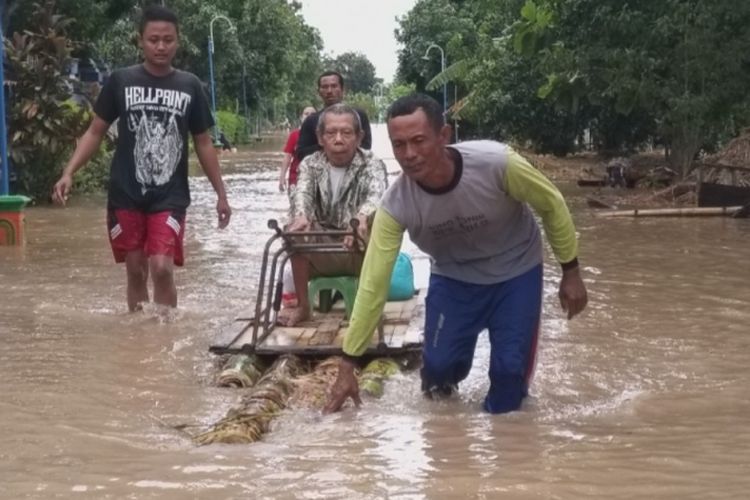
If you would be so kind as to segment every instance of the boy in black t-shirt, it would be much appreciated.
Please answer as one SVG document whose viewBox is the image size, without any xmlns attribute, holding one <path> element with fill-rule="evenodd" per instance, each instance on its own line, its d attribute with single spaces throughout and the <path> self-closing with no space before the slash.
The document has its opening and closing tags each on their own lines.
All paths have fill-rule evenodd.
<svg viewBox="0 0 750 500">
<path fill-rule="evenodd" d="M 182 266 L 185 212 L 190 202 L 188 179 L 188 134 L 192 135 L 200 164 L 218 196 L 217 209 L 220 229 L 228 225 L 231 213 L 210 131 L 214 121 L 200 81 L 195 75 L 175 69 L 171 65 L 178 46 L 178 19 L 172 11 L 164 7 L 154 5 L 144 9 L 139 29 L 139 42 L 143 51 L 144 63 L 115 71 L 104 86 L 94 108 L 95 116 L 87 131 L 81 138 L 60 179 L 54 186 L 52 196 L 55 202 L 65 204 L 72 185 L 72 177 L 96 152 L 111 123 L 118 119 L 118 142 L 111 166 L 108 199 L 108 225 L 110 242 L 116 262 L 125 262 L 127 274 L 127 301 L 130 311 L 139 310 L 149 299 L 147 280 L 150 272 L 154 287 L 154 303 L 176 308 L 177 295 L 173 277 L 173 265 Z"/>
</svg>

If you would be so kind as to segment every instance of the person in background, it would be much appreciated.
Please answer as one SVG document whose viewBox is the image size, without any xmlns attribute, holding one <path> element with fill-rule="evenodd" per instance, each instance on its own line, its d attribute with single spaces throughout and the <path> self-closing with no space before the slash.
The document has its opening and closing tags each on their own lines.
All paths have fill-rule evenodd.
<svg viewBox="0 0 750 500">
<path fill-rule="evenodd" d="M 201 82 L 195 75 L 173 68 L 172 63 L 178 48 L 179 28 L 177 15 L 164 6 L 152 5 L 143 9 L 139 30 L 139 44 L 143 53 L 144 63 L 114 71 L 106 82 L 95 104 L 93 121 L 79 141 L 52 193 L 53 201 L 65 205 L 72 187 L 74 174 L 85 165 L 98 149 L 111 123 L 118 119 L 118 142 L 112 162 L 107 205 L 107 224 L 111 246 L 116 263 L 125 263 L 127 282 L 127 303 L 130 311 L 137 311 L 149 300 L 148 283 L 149 274 L 153 283 L 153 299 L 156 304 L 176 308 L 177 296 L 172 267 L 184 265 L 183 244 L 186 210 L 191 202 L 188 179 L 188 135 L 192 135 L 198 160 L 218 197 L 216 206 L 219 228 L 225 228 L 230 220 L 231 212 L 210 130 L 214 122 Z"/>
<path fill-rule="evenodd" d="M 542 302 L 542 236 L 531 209 L 541 217 L 545 233 L 563 272 L 558 296 L 569 320 L 582 311 L 587 303 L 587 292 L 580 275 L 575 227 L 562 195 L 552 183 L 511 148 L 494 141 L 468 141 L 450 146 L 451 130 L 445 121 L 440 105 L 431 98 L 418 94 L 397 99 L 388 110 L 388 131 L 394 154 L 403 172 L 389 188 L 375 216 L 350 324 L 343 343 L 344 357 L 324 412 L 338 411 L 348 398 L 360 403 L 355 367 L 370 344 L 385 304 L 391 272 L 406 230 L 414 243 L 431 258 L 431 273 L 425 307 L 422 379 L 422 391 L 430 398 L 451 395 L 471 370 L 478 334 L 485 329 L 489 330 L 490 352 L 489 372 L 490 386 L 483 405 L 487 412 L 500 413 L 518 410 L 527 393 L 534 365 Z"/>
<path fill-rule="evenodd" d="M 223 131 L 221 131 L 219 137 L 219 141 L 220 143 L 222 148 L 222 152 L 226 151 L 235 152 L 236 152 L 236 148 L 234 148 L 231 144 Z"/>
<path fill-rule="evenodd" d="M 279 181 L 279 192 L 287 191 L 290 202 L 290 213 L 294 212 L 292 205 L 298 174 L 299 161 L 294 154 L 300 132 L 299 127 L 290 132 L 283 150 L 284 154 L 280 170 Z M 300 123 L 304 123 L 305 119 L 316 112 L 315 108 L 311 106 L 307 106 L 303 110 L 300 117 Z"/>
<path fill-rule="evenodd" d="M 336 71 L 325 71 L 318 78 L 318 93 L 322 100 L 325 108 L 344 101 L 344 77 Z M 302 123 L 295 153 L 296 158 L 301 162 L 305 157 L 321 149 L 317 134 L 319 112 L 310 115 Z M 360 147 L 367 150 L 371 149 L 372 141 L 371 129 L 368 117 L 365 111 L 355 108 L 363 131 L 363 136 Z"/>
</svg>

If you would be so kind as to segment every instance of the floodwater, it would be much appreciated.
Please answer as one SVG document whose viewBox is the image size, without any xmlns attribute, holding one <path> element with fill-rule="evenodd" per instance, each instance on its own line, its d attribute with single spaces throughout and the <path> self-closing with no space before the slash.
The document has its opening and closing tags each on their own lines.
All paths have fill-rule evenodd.
<svg viewBox="0 0 750 500">
<path fill-rule="evenodd" d="M 287 413 L 277 420 L 271 432 L 259 444 L 195 447 L 170 424 L 208 424 L 220 418 L 237 399 L 239 392 L 212 387 L 216 362 L 206 349 L 222 325 L 252 308 L 261 248 L 269 234 L 265 220 L 283 215 L 287 200 L 277 189 L 278 155 L 258 155 L 255 160 L 226 167 L 226 181 L 235 215 L 227 231 L 215 230 L 214 195 L 204 177 L 192 178 L 194 201 L 188 216 L 187 265 L 177 273 L 180 307 L 171 322 L 159 322 L 153 313 L 126 314 L 123 268 L 113 265 L 106 240 L 102 197 L 74 197 L 67 208 L 36 207 L 27 211 L 27 245 L 23 249 L 0 248 L 0 498 L 133 499 L 151 498 L 406 499 L 502 498 L 520 499 L 747 498 L 750 485 L 750 252 L 750 221 L 721 218 L 687 219 L 595 219 L 583 204 L 583 193 L 568 189 L 581 241 L 581 260 L 590 294 L 589 310 L 571 322 L 564 320 L 555 296 L 560 273 L 555 265 L 547 264 L 542 338 L 532 395 L 519 413 L 493 417 L 479 411 L 487 383 L 487 343 L 483 336 L 474 368 L 458 399 L 436 403 L 421 399 L 417 372 L 403 374 L 388 382 L 384 399 L 366 401 L 363 408 L 325 417 L 313 412 Z M 390 157 L 382 129 L 376 129 L 376 149 Z M 425 259 L 417 257 L 421 285 L 425 283 Z"/>
</svg>

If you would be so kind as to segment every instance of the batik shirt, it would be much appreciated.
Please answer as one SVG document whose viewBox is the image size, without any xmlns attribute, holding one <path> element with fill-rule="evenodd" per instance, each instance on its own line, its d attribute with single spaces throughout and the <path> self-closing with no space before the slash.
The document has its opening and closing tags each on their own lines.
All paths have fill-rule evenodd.
<svg viewBox="0 0 750 500">
<path fill-rule="evenodd" d="M 294 216 L 304 216 L 326 228 L 344 230 L 349 228 L 350 220 L 358 215 L 372 217 L 387 187 L 387 174 L 385 164 L 370 151 L 359 148 L 347 169 L 336 194 L 332 190 L 329 169 L 342 167 L 331 167 L 323 151 L 319 151 L 305 158 L 300 165 L 294 204 L 295 210 Z"/>
</svg>

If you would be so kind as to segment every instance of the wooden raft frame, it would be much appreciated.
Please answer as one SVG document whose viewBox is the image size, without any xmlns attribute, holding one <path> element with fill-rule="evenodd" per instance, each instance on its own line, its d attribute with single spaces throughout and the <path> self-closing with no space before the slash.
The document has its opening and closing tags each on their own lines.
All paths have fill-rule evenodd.
<svg viewBox="0 0 750 500">
<path fill-rule="evenodd" d="M 277 356 L 286 353 L 314 357 L 341 354 L 344 335 L 348 326 L 343 305 L 338 302 L 330 312 L 324 313 L 313 311 L 312 319 L 293 327 L 279 326 L 276 322 L 281 303 L 283 270 L 291 256 L 298 253 L 343 253 L 353 251 L 344 248 L 342 244 L 344 237 L 351 236 L 364 245 L 356 230 L 358 221 L 351 220 L 351 231 L 283 232 L 276 220 L 270 219 L 267 226 L 276 232 L 266 243 L 263 255 L 254 316 L 238 317 L 222 331 L 209 348 L 210 352 L 217 354 L 231 354 L 240 353 Z M 422 350 L 422 333 L 417 327 L 410 327 L 410 323 L 421 311 L 421 296 L 417 293 L 409 300 L 398 302 L 387 302 L 377 332 L 364 355 L 397 355 Z M 331 238 L 329 243 L 308 243 L 306 236 L 325 236 Z"/>
</svg>

